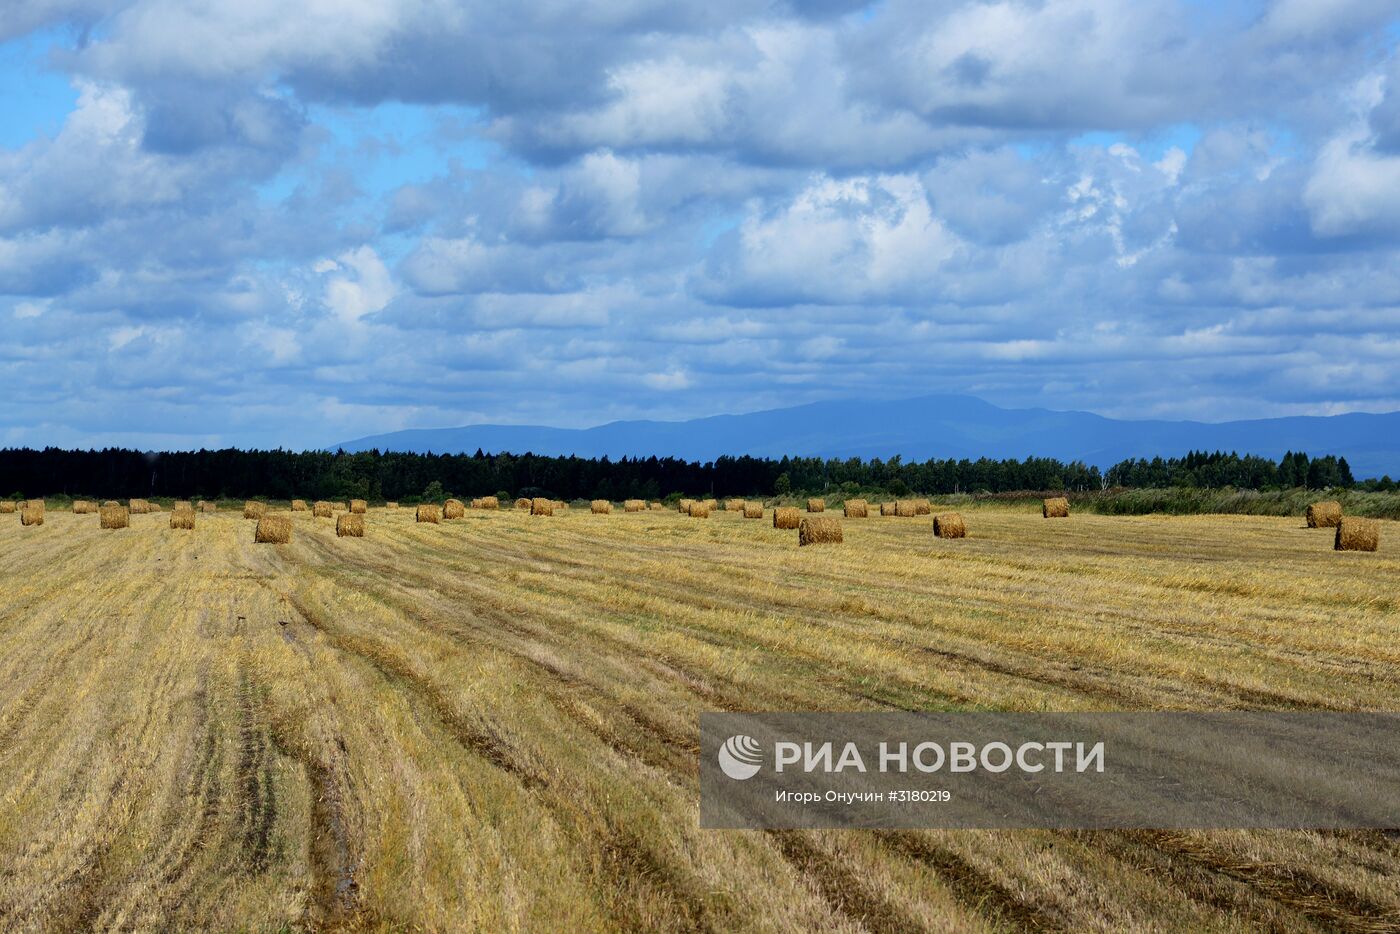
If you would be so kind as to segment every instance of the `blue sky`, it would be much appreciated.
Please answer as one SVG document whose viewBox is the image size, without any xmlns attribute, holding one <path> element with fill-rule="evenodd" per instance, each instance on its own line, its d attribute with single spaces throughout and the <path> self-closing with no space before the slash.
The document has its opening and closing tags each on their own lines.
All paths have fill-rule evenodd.
<svg viewBox="0 0 1400 934">
<path fill-rule="evenodd" d="M 1286 0 L 1229 4 L 1158 0 L 705 2 L 492 3 L 445 0 L 287 4 L 265 0 L 19 0 L 0 20 L 0 445 L 309 446 L 395 429 L 487 422 L 585 426 L 620 418 L 682 418 L 816 401 L 964 391 L 1003 405 L 1085 409 L 1120 417 L 1230 418 L 1400 410 L 1400 10 L 1394 0 Z"/>
</svg>

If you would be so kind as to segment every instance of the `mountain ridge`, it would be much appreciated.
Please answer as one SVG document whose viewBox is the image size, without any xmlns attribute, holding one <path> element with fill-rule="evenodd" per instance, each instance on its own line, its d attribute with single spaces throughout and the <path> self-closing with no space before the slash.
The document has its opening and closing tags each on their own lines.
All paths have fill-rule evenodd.
<svg viewBox="0 0 1400 934">
<path fill-rule="evenodd" d="M 490 424 L 430 429 L 410 429 L 363 437 L 331 446 L 350 452 L 374 449 L 423 453 L 526 452 L 550 456 L 619 457 L 671 456 L 707 462 L 724 455 L 888 458 L 899 454 L 907 460 L 1048 457 L 1106 467 L 1128 458 L 1183 455 L 1190 450 L 1226 450 L 1278 459 L 1286 450 L 1345 456 L 1357 477 L 1400 474 L 1400 412 L 1287 417 L 1219 422 L 1114 419 L 1092 413 L 1034 408 L 1002 408 L 975 397 L 963 395 L 933 395 L 901 400 L 816 402 L 743 414 L 723 414 L 681 421 L 625 420 L 582 429 Z"/>
</svg>

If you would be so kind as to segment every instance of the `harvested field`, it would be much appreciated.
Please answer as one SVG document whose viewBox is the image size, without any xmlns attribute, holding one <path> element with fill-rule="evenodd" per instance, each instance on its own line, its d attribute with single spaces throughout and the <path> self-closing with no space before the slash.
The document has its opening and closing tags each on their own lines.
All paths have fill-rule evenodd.
<svg viewBox="0 0 1400 934">
<path fill-rule="evenodd" d="M 1107 517 L 1081 511 L 1072 523 L 1046 523 L 1032 510 L 983 507 L 968 514 L 976 534 L 953 545 L 932 540 L 925 522 L 846 523 L 842 546 L 798 548 L 793 532 L 754 522 L 689 522 L 668 510 L 592 522 L 584 509 L 542 524 L 512 509 L 473 517 L 469 528 L 417 526 L 411 510 L 377 513 L 370 538 L 339 542 L 329 524 L 296 517 L 290 544 L 263 548 L 235 509 L 201 516 L 195 532 L 173 534 L 159 518 L 136 516 L 122 535 L 104 534 L 90 516 L 50 513 L 42 531 L 0 522 L 0 930 L 364 930 L 1201 931 L 1384 931 L 1400 913 L 1400 845 L 1381 832 L 714 832 L 697 828 L 696 719 L 700 710 L 1056 710 L 1391 709 L 1400 691 L 1397 523 L 1381 521 L 1380 551 L 1340 553 L 1296 516 Z"/>
</svg>

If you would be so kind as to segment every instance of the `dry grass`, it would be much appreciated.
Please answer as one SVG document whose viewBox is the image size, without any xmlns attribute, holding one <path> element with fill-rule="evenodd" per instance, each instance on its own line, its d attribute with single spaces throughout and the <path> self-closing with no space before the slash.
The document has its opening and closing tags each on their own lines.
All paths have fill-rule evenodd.
<svg viewBox="0 0 1400 934">
<path fill-rule="evenodd" d="M 814 517 L 810 516 L 803 518 L 800 522 L 798 530 L 798 542 L 800 547 L 815 544 L 828 544 L 841 543 L 843 539 L 842 523 L 839 519 L 832 517 Z"/>
<path fill-rule="evenodd" d="M 611 514 L 613 507 L 611 502 L 604 500 L 593 500 L 590 505 L 590 510 L 592 514 Z"/>
<path fill-rule="evenodd" d="M 123 529 L 129 527 L 129 508 L 118 504 L 100 506 L 99 513 L 99 528 L 107 530 Z"/>
<path fill-rule="evenodd" d="M 421 504 L 417 506 L 415 514 L 415 522 L 420 523 L 439 524 L 441 517 L 440 508 L 434 504 Z"/>
<path fill-rule="evenodd" d="M 337 517 L 336 526 L 336 537 L 353 537 L 360 538 L 364 536 L 365 526 L 365 518 L 364 514 L 346 513 Z"/>
<path fill-rule="evenodd" d="M 1398 555 L 1336 552 L 1295 518 L 1076 516 L 1076 523 L 1046 523 L 1027 509 L 978 508 L 975 536 L 952 545 L 933 541 L 923 523 L 848 523 L 842 548 L 799 548 L 792 533 L 744 522 L 687 522 L 667 513 L 603 524 L 575 514 L 542 525 L 511 511 L 475 517 L 471 536 L 424 531 L 407 512 L 377 514 L 375 536 L 339 544 L 328 526 L 302 521 L 291 543 L 270 550 L 254 544 L 237 512 L 201 516 L 197 533 L 176 536 L 149 520 L 113 537 L 82 516 L 53 514 L 38 535 L 0 522 L 0 750 L 0 930 L 676 931 L 1385 931 L 1400 913 L 1400 847 L 1378 832 L 708 832 L 697 827 L 696 718 L 702 710 L 1053 710 L 1392 709 L 1400 690 Z"/>
<path fill-rule="evenodd" d="M 1043 500 L 1042 514 L 1043 518 L 1058 518 L 1069 517 L 1070 513 L 1070 505 L 1067 497 L 1051 497 Z"/>
<path fill-rule="evenodd" d="M 190 509 L 173 509 L 170 514 L 169 521 L 169 528 L 172 530 L 194 530 L 196 515 L 192 508 Z"/>
<path fill-rule="evenodd" d="M 773 511 L 773 529 L 797 529 L 801 518 L 801 512 L 795 507 L 775 507 Z"/>
<path fill-rule="evenodd" d="M 945 513 L 933 516 L 933 530 L 935 537 L 949 539 L 966 537 L 966 525 L 962 516 L 957 513 Z"/>
<path fill-rule="evenodd" d="M 466 513 L 466 507 L 460 500 L 454 499 L 449 499 L 443 504 L 442 515 L 445 520 L 452 520 L 464 518 Z"/>
<path fill-rule="evenodd" d="M 1338 501 L 1323 501 L 1308 505 L 1306 512 L 1306 520 L 1308 528 L 1334 528 L 1340 525 L 1342 517 L 1342 507 Z"/>
<path fill-rule="evenodd" d="M 254 543 L 286 544 L 290 542 L 292 526 L 290 517 L 265 513 L 258 517 L 255 528 Z"/>
<path fill-rule="evenodd" d="M 853 499 L 845 502 L 843 511 L 846 518 L 867 518 L 869 509 L 867 501 L 862 499 Z"/>
<path fill-rule="evenodd" d="M 533 516 L 553 516 L 555 509 L 555 502 L 546 498 L 534 498 L 530 503 L 530 514 Z"/>
<path fill-rule="evenodd" d="M 1380 541 L 1380 521 L 1354 517 L 1346 517 L 1338 519 L 1334 543 L 1334 550 L 1375 552 L 1378 548 Z"/>
<path fill-rule="evenodd" d="M 243 509 L 243 519 L 260 519 L 267 511 L 267 505 L 261 502 L 249 500 L 245 502 Z"/>
<path fill-rule="evenodd" d="M 821 498 L 808 498 L 806 508 L 808 513 L 822 513 L 825 509 L 825 501 Z"/>
<path fill-rule="evenodd" d="M 314 518 L 332 518 L 336 512 L 333 504 L 327 501 L 316 501 L 313 505 L 312 512 Z"/>
</svg>

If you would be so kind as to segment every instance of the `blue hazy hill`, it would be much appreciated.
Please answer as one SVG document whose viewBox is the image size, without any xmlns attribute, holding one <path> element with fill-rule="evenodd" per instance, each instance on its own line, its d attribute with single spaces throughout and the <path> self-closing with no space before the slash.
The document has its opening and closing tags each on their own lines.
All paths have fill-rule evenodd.
<svg viewBox="0 0 1400 934">
<path fill-rule="evenodd" d="M 739 415 L 722 415 L 677 422 L 619 421 L 585 429 L 498 425 L 406 430 L 356 439 L 335 446 L 347 451 L 382 450 L 443 453 L 508 452 L 590 457 L 669 456 L 708 462 L 721 455 L 854 457 L 957 458 L 1019 458 L 1042 456 L 1083 461 L 1105 467 L 1130 457 L 1179 456 L 1193 449 L 1236 451 L 1278 459 L 1287 449 L 1346 456 L 1356 476 L 1400 475 L 1400 413 L 1286 417 L 1218 423 L 1113 419 L 1084 412 L 1002 408 L 966 395 L 938 395 L 905 400 L 824 402 Z"/>
</svg>

